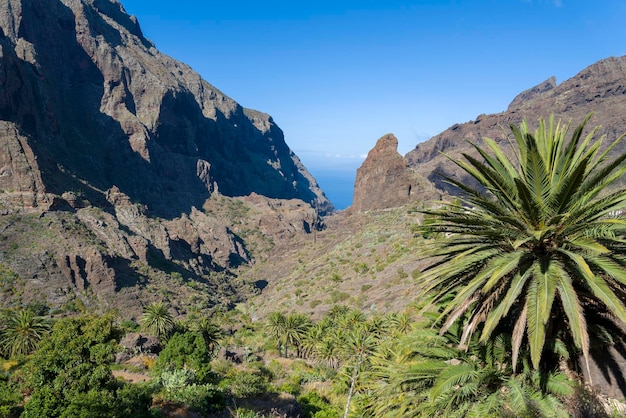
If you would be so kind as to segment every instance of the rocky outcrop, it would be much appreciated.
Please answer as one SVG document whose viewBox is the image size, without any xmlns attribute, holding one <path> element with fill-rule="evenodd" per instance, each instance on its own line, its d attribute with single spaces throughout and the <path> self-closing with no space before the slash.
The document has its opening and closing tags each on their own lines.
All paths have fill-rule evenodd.
<svg viewBox="0 0 626 418">
<path fill-rule="evenodd" d="M 18 193 L 32 193 L 34 198 L 26 204 L 35 206 L 48 204 L 52 196 L 79 189 L 102 201 L 101 191 L 115 187 L 157 215 L 174 216 L 200 206 L 216 190 L 227 196 L 244 196 L 254 192 L 272 198 L 301 199 L 323 213 L 331 211 L 332 207 L 310 175 L 286 144 L 282 132 L 267 114 L 245 109 L 204 80 L 189 67 L 162 54 L 144 37 L 136 20 L 127 14 L 117 0 L 11 0 L 0 13 L 0 148 L 0 188 Z"/>
<path fill-rule="evenodd" d="M 437 199 L 441 196 L 428 181 L 410 168 L 407 162 L 397 151 L 398 139 L 392 134 L 387 134 L 379 139 L 374 147 L 368 154 L 367 158 L 357 170 L 354 191 L 353 203 L 350 208 L 350 212 L 363 212 L 371 210 L 383 209 L 401 206 L 419 200 L 428 200 Z"/>
<path fill-rule="evenodd" d="M 553 76 L 547 80 L 517 95 L 509 105 L 507 111 L 510 111 L 521 106 L 525 103 L 533 99 L 535 99 L 541 95 L 555 88 L 557 84 L 556 77 Z"/>
<path fill-rule="evenodd" d="M 1 304 L 34 301 L 60 307 L 78 299 L 89 307 L 108 309 L 114 306 L 131 315 L 141 311 L 141 305 L 156 299 L 171 299 L 174 308 L 183 313 L 191 303 L 202 309 L 239 300 L 248 284 L 235 281 L 235 269 L 263 255 L 259 248 L 271 247 L 272 240 L 321 227 L 321 216 L 334 210 L 310 174 L 287 145 L 282 132 L 268 114 L 244 108 L 202 78 L 188 66 L 160 53 L 152 42 L 145 38 L 136 19 L 127 14 L 118 0 L 6 0 L 0 10 L 0 230 L 0 269 L 19 279 L 0 287 Z"/>
<path fill-rule="evenodd" d="M 558 85 L 551 79 L 517 96 L 510 104 L 507 111 L 498 114 L 480 115 L 474 120 L 461 124 L 456 124 L 427 141 L 419 144 L 405 156 L 411 168 L 430 180 L 439 190 L 454 193 L 458 192 L 446 183 L 438 173 L 457 178 L 466 183 L 472 181 L 462 170 L 448 159 L 445 154 L 456 158 L 464 153 L 476 156 L 478 155 L 468 141 L 480 145 L 483 137 L 489 137 L 499 141 L 506 153 L 511 151 L 507 139 L 510 135 L 509 124 L 518 124 L 525 118 L 533 128 L 540 117 L 547 118 L 552 114 L 565 123 L 570 122 L 576 126 L 590 111 L 595 113 L 588 125 L 589 129 L 598 124 L 602 126 L 597 135 L 607 134 L 608 140 L 613 140 L 626 131 L 626 120 L 623 116 L 626 112 L 626 56 L 617 58 L 613 57 L 595 63 L 571 78 Z M 615 151 L 622 151 L 626 146 L 624 142 Z"/>
</svg>

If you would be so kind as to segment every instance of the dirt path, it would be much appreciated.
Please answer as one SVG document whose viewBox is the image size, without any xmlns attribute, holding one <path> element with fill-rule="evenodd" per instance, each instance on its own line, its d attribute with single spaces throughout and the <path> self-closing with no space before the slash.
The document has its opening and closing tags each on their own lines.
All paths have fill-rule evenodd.
<svg viewBox="0 0 626 418">
<path fill-rule="evenodd" d="M 135 383 L 144 382 L 150 380 L 150 377 L 146 375 L 138 373 L 134 373 L 126 371 L 120 370 L 112 371 L 113 376 L 118 379 L 122 379 L 123 380 L 131 383 Z"/>
</svg>

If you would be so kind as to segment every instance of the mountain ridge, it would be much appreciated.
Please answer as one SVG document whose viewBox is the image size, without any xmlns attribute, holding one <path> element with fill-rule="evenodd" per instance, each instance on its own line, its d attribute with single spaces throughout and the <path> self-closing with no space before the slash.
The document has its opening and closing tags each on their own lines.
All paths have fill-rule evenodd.
<svg viewBox="0 0 626 418">
<path fill-rule="evenodd" d="M 410 167 L 431 181 L 438 190 L 452 193 L 456 193 L 437 173 L 455 177 L 464 182 L 472 181 L 443 154 L 458 156 L 464 152 L 477 157 L 476 152 L 467 140 L 481 146 L 484 136 L 501 142 L 504 150 L 510 151 L 506 138 L 510 135 L 509 124 L 517 125 L 525 119 L 533 130 L 539 118 L 547 118 L 551 115 L 565 123 L 579 124 L 589 112 L 594 114 L 587 126 L 587 130 L 600 124 L 599 135 L 606 135 L 609 140 L 614 140 L 626 131 L 626 120 L 622 116 L 626 111 L 626 56 L 603 59 L 587 67 L 574 76 L 559 84 L 552 78 L 517 95 L 510 104 L 507 110 L 494 114 L 481 114 L 471 121 L 454 125 L 424 142 L 419 144 L 405 155 Z M 621 143 L 615 151 L 624 149 L 626 144 Z"/>
<path fill-rule="evenodd" d="M 332 204 L 285 141 L 282 131 L 268 114 L 243 107 L 203 79 L 187 65 L 159 52 L 143 34 L 136 18 L 128 15 L 118 0 L 8 0 L 0 13 L 0 246 L 0 298 L 3 304 L 42 303 L 58 307 L 80 303 L 93 310 L 116 307 L 132 316 L 139 313 L 143 304 L 160 299 L 172 300 L 173 308 L 182 314 L 192 307 L 203 310 L 230 305 L 255 289 L 253 284 L 237 279 L 236 269 L 259 258 L 279 239 L 292 234 L 307 233 L 323 227 L 322 215 L 333 213 Z"/>
</svg>

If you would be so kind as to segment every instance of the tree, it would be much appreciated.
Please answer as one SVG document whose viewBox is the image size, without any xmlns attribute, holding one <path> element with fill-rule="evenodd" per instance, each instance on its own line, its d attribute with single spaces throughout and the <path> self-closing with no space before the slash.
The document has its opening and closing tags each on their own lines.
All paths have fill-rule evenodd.
<svg viewBox="0 0 626 418">
<path fill-rule="evenodd" d="M 567 141 L 569 127 L 555 122 L 552 116 L 547 123 L 542 119 L 533 135 L 526 124 L 511 127 L 514 137 L 513 158 L 508 157 L 496 141 L 485 137 L 486 150 L 473 143 L 482 160 L 464 154 L 464 160 L 453 161 L 487 190 L 483 193 L 459 180 L 446 178 L 464 193 L 461 204 L 451 204 L 423 212 L 434 221 L 422 227 L 426 233 L 444 233 L 433 244 L 428 254 L 437 258 L 421 277 L 426 290 L 436 290 L 437 300 L 453 296 L 441 316 L 443 333 L 458 321 L 463 321 L 464 329 L 459 344 L 465 348 L 476 331 L 482 344 L 487 343 L 499 332 L 506 331 L 512 335 L 512 358 L 514 370 L 517 366 L 520 351 L 527 346 L 533 368 L 538 369 L 550 348 L 561 342 L 572 350 L 581 350 L 588 367 L 590 339 L 586 316 L 598 310 L 611 315 L 626 323 L 626 256 L 626 221 L 621 215 L 626 199 L 626 190 L 610 190 L 616 180 L 626 173 L 626 152 L 610 160 L 610 156 L 624 136 L 618 138 L 601 151 L 602 138 L 594 140 L 597 128 L 583 137 L 583 131 L 592 115 L 588 115 Z"/>
<path fill-rule="evenodd" d="M 108 417 L 128 416 L 128 411 L 132 410 L 134 416 L 149 416 L 151 397 L 148 388 L 126 388 L 115 380 L 109 365 L 113 360 L 120 332 L 113 325 L 113 314 L 108 314 L 101 317 L 93 316 L 85 316 L 61 319 L 55 324 L 49 337 L 44 339 L 20 372 L 23 379 L 23 392 L 31 394 L 24 406 L 23 417 L 91 416 Z"/>
<path fill-rule="evenodd" d="M 297 356 L 301 358 L 301 346 L 308 330 L 311 327 L 312 323 L 309 317 L 303 314 L 291 314 L 286 317 L 285 316 L 284 329 L 285 356 L 287 356 L 289 346 L 293 346 L 296 350 Z"/>
<path fill-rule="evenodd" d="M 364 366 L 375 347 L 378 341 L 376 333 L 371 331 L 365 324 L 361 324 L 346 334 L 344 350 L 346 361 L 351 369 L 349 373 L 349 388 L 343 418 L 347 418 L 350 410 L 352 399 L 356 391 L 357 382 Z"/>
<path fill-rule="evenodd" d="M 280 355 L 282 354 L 281 349 L 285 344 L 284 337 L 286 329 L 286 317 L 282 313 L 278 312 L 273 312 L 268 315 L 267 320 L 265 326 L 265 330 L 269 335 L 270 337 L 275 339 L 277 343 L 277 347 Z M 286 355 L 286 348 L 285 350 L 285 357 Z"/>
<path fill-rule="evenodd" d="M 29 309 L 8 310 L 5 315 L 3 328 L 0 331 L 0 348 L 5 355 L 12 356 L 29 354 L 33 352 L 42 338 L 51 331 L 51 322 L 49 318 L 36 315 L 36 313 Z"/>
<path fill-rule="evenodd" d="M 149 332 L 158 337 L 167 339 L 174 329 L 175 324 L 172 316 L 169 312 L 167 304 L 160 302 L 154 302 L 144 307 L 144 311 L 140 321 L 142 326 Z"/>
<path fill-rule="evenodd" d="M 191 331 L 198 333 L 202 336 L 209 351 L 211 353 L 214 355 L 218 350 L 220 346 L 220 342 L 224 336 L 223 330 L 216 324 L 208 318 L 204 317 L 199 320 L 192 322 L 190 328 Z"/>
<path fill-rule="evenodd" d="M 188 368 L 194 371 L 197 381 L 201 383 L 208 383 L 212 377 L 210 363 L 214 352 L 210 350 L 203 336 L 197 332 L 176 332 L 169 340 L 161 352 L 151 372 L 158 376 L 163 372 Z"/>
<path fill-rule="evenodd" d="M 573 394 L 572 384 L 565 375 L 557 372 L 541 373 L 525 366 L 522 372 L 514 375 L 511 368 L 509 338 L 499 335 L 485 345 L 479 344 L 476 334 L 465 351 L 455 347 L 463 330 L 458 326 L 440 336 L 431 326 L 424 326 L 408 335 L 377 348 L 369 358 L 371 370 L 366 372 L 364 395 L 358 399 L 358 407 L 364 416 L 406 417 L 562 417 L 569 416 L 559 398 Z"/>
</svg>

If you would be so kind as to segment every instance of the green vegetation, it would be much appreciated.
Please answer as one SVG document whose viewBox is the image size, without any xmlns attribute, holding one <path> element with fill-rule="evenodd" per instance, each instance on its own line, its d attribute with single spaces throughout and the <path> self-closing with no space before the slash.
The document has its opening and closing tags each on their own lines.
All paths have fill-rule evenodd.
<svg viewBox="0 0 626 418">
<path fill-rule="evenodd" d="M 8 310 L 3 314 L 2 323 L 0 327 L 0 349 L 3 354 L 10 357 L 29 354 L 33 352 L 42 338 L 50 332 L 51 326 L 49 319 L 38 315 L 33 310 L 26 308 L 16 310 Z"/>
<path fill-rule="evenodd" d="M 141 318 L 141 325 L 146 331 L 158 337 L 166 338 L 174 331 L 174 323 L 172 315 L 168 311 L 169 307 L 164 302 L 154 302 L 144 308 L 143 314 Z"/>
<path fill-rule="evenodd" d="M 621 136 L 600 153 L 601 141 L 593 141 L 595 130 L 582 138 L 588 116 L 567 141 L 567 128 L 551 118 L 548 123 L 541 120 L 534 134 L 530 133 L 526 123 L 512 128 L 517 147 L 514 159 L 509 159 L 494 140 L 484 139 L 491 153 L 475 146 L 485 162 L 467 156 L 457 164 L 476 179 L 488 192 L 483 193 L 453 179 L 447 179 L 466 194 L 462 202 L 425 213 L 434 221 L 423 228 L 429 233 L 446 233 L 450 238 L 435 240 L 430 255 L 440 258 L 421 277 L 426 291 L 436 290 L 438 301 L 454 296 L 440 315 L 443 332 L 461 320 L 465 328 L 458 345 L 466 347 L 474 333 L 479 333 L 481 343 L 488 343 L 500 332 L 511 334 L 513 371 L 517 369 L 521 351 L 529 351 L 531 363 L 536 370 L 556 367 L 561 356 L 557 351 L 563 347 L 573 359 L 581 351 L 588 368 L 590 341 L 605 330 L 595 318 L 612 317 L 626 324 L 626 274 L 623 238 L 626 234 L 626 222 L 618 214 L 626 204 L 626 190 L 608 191 L 612 183 L 626 173 L 626 152 L 608 162 L 608 154 L 622 140 Z"/>
<path fill-rule="evenodd" d="M 470 157 L 456 163 L 478 180 L 479 191 L 449 178 L 465 196 L 436 209 L 420 211 L 427 217 L 418 229 L 401 220 L 413 242 L 402 240 L 391 230 L 362 243 L 349 241 L 334 245 L 333 256 L 326 255 L 313 283 L 325 293 L 313 293 L 303 278 L 294 279 L 293 296 L 306 311 L 327 303 L 329 307 L 312 315 L 290 311 L 288 302 L 258 320 L 257 304 L 237 305 L 237 309 L 212 312 L 192 308 L 176 319 L 168 302 L 147 304 L 139 322 L 111 314 L 89 314 L 85 305 L 76 304 L 72 317 L 54 318 L 43 305 L 14 308 L 1 312 L 0 353 L 6 358 L 0 371 L 0 417 L 34 417 L 159 417 L 187 411 L 200 416 L 268 417 L 295 412 L 306 418 L 371 417 L 532 417 L 605 416 L 612 414 L 586 385 L 577 359 L 587 359 L 592 349 L 624 341 L 623 326 L 626 321 L 625 222 L 621 217 L 626 191 L 610 191 L 611 182 L 626 173 L 626 153 L 611 162 L 591 133 L 583 138 L 584 123 L 567 139 L 567 128 L 550 120 L 532 134 L 525 123 L 512 129 L 517 147 L 511 160 L 493 140 L 485 139 L 488 149 L 476 148 L 481 160 Z M 372 288 L 393 294 L 399 289 L 414 296 L 415 302 L 390 314 L 353 307 L 366 304 Z M 120 347 L 124 334 L 141 330 L 158 338 L 154 352 L 144 352 L 142 347 Z M 408 260 L 418 252 L 432 262 L 427 268 Z M 226 209 L 244 218 L 246 207 L 236 204 Z M 308 271 L 299 253 L 295 275 Z M 387 211 L 377 216 L 389 223 L 398 212 Z M 348 294 L 349 275 L 362 278 Z M 187 286 L 183 275 L 171 275 L 180 286 Z M 385 274 L 386 284 L 371 280 L 375 274 Z M 168 296 L 167 288 L 153 293 Z M 2 277 L 12 277 L 10 272 L 1 270 Z"/>
</svg>

